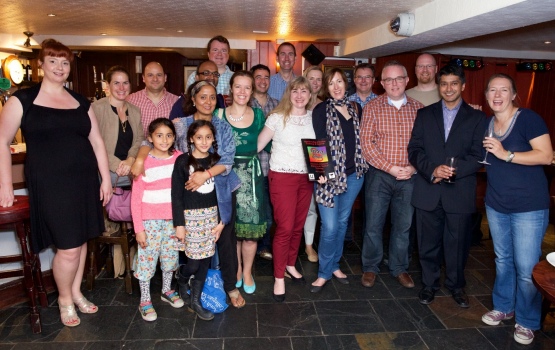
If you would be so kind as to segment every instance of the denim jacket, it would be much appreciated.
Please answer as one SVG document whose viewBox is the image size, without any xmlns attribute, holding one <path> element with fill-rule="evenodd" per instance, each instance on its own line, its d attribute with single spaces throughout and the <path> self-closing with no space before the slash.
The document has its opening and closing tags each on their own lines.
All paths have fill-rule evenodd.
<svg viewBox="0 0 555 350">
<path fill-rule="evenodd" d="M 231 221 L 232 207 L 232 192 L 241 187 L 241 182 L 237 174 L 232 170 L 235 154 L 235 143 L 231 127 L 227 122 L 220 119 L 216 116 L 212 116 L 212 122 L 216 131 L 216 139 L 218 146 L 218 154 L 222 157 L 217 164 L 226 166 L 226 170 L 222 174 L 215 176 L 215 185 L 218 202 L 218 207 L 221 219 L 225 225 Z M 173 122 L 176 129 L 176 148 L 184 153 L 188 152 L 187 137 L 186 137 L 188 128 L 194 121 L 193 115 L 187 117 L 174 119 Z"/>
</svg>

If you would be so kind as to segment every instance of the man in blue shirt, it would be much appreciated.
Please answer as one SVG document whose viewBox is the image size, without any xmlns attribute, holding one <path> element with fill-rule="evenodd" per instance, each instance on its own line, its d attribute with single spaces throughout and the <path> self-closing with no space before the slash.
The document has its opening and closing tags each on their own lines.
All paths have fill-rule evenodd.
<svg viewBox="0 0 555 350">
<path fill-rule="evenodd" d="M 363 108 L 368 102 L 377 97 L 377 95 L 372 92 L 372 88 L 375 81 L 375 68 L 371 65 L 367 63 L 361 63 L 355 67 L 354 74 L 354 81 L 356 88 L 356 92 L 348 97 L 349 101 L 353 101 L 358 103 Z"/>
<path fill-rule="evenodd" d="M 270 86 L 268 93 L 271 97 L 279 101 L 280 101 L 288 83 L 296 77 L 293 72 L 293 68 L 296 60 L 296 48 L 289 42 L 284 42 L 278 46 L 277 57 L 280 69 L 279 72 L 272 76 L 270 80 Z"/>
</svg>

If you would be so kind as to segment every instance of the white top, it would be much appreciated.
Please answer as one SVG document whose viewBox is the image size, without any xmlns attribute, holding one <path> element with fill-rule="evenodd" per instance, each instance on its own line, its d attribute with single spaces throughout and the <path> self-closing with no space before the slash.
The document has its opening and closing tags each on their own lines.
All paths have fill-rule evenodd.
<svg viewBox="0 0 555 350">
<path fill-rule="evenodd" d="M 269 164 L 272 171 L 286 173 L 296 173 L 307 174 L 307 168 L 301 142 L 301 138 L 314 139 L 315 135 L 312 123 L 312 112 L 307 110 L 307 114 L 302 116 L 290 116 L 285 126 L 283 122 L 283 115 L 274 113 L 267 117 L 265 125 L 269 128 L 274 131 L 270 160 Z"/>
</svg>

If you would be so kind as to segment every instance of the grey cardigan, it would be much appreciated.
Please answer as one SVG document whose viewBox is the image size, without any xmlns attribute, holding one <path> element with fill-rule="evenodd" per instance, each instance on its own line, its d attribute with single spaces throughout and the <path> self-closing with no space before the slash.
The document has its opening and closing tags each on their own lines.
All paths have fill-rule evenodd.
<svg viewBox="0 0 555 350">
<path fill-rule="evenodd" d="M 118 139 L 119 127 L 119 118 L 114 113 L 107 97 L 105 97 L 93 103 L 92 107 L 98 121 L 100 132 L 104 141 L 108 156 L 110 171 L 115 172 L 120 164 L 121 160 L 114 155 L 116 144 Z M 141 114 L 139 108 L 132 104 L 125 102 L 128 110 L 128 122 L 133 132 L 133 140 L 131 148 L 129 149 L 127 157 L 131 157 L 135 158 L 144 138 L 144 134 L 141 122 Z"/>
</svg>

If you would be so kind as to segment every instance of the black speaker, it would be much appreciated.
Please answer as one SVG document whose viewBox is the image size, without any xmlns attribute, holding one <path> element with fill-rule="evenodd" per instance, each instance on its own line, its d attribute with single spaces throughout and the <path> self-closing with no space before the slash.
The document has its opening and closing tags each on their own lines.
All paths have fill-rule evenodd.
<svg viewBox="0 0 555 350">
<path fill-rule="evenodd" d="M 326 56 L 317 48 L 312 44 L 311 44 L 302 52 L 302 56 L 312 65 L 318 65 L 324 60 Z"/>
</svg>

